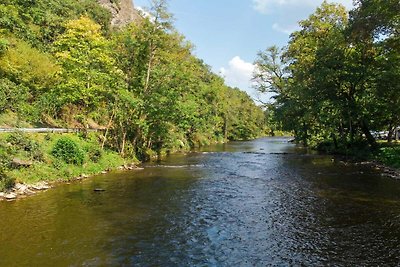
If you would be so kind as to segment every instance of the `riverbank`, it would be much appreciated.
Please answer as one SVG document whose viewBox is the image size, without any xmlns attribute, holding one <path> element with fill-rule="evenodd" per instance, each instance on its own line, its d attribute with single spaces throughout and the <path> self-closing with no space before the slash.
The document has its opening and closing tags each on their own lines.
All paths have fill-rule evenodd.
<svg viewBox="0 0 400 267">
<path fill-rule="evenodd" d="M 13 187 L 3 192 L 0 192 L 0 201 L 5 200 L 9 201 L 18 199 L 28 197 L 47 190 L 53 188 L 59 184 L 63 184 L 90 178 L 97 175 L 102 175 L 107 174 L 113 171 L 129 171 L 140 170 L 144 169 L 137 166 L 138 165 L 131 163 L 133 164 L 125 164 L 118 167 L 114 169 L 109 168 L 98 173 L 94 173 L 90 175 L 82 173 L 82 174 L 76 177 L 68 178 L 69 177 L 61 178 L 54 180 L 46 181 L 42 181 L 34 183 L 27 183 L 19 182 L 15 183 Z"/>
<path fill-rule="evenodd" d="M 133 169 L 139 161 L 134 158 L 124 158 L 116 152 L 106 149 L 102 149 L 100 139 L 100 133 L 72 133 L 60 134 L 56 133 L 42 134 L 23 134 L 18 132 L 0 134 L 0 193 L 0 199 L 14 199 L 19 196 L 30 195 L 49 188 L 56 183 L 83 179 L 95 175 L 118 169 Z"/>
<path fill-rule="evenodd" d="M 382 170 L 383 175 L 396 179 L 400 179 L 400 142 L 393 142 L 389 143 L 385 141 L 380 141 L 375 149 L 371 149 L 366 145 L 355 146 L 350 149 L 334 149 L 332 144 L 318 146 L 316 150 L 323 153 L 336 156 L 339 160 L 345 164 L 365 165 L 369 165 L 373 168 L 378 170 Z"/>
</svg>

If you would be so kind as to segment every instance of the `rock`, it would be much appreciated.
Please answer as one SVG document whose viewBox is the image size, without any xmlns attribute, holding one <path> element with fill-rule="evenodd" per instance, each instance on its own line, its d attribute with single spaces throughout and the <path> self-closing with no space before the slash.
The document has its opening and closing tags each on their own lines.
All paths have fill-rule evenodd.
<svg viewBox="0 0 400 267">
<path fill-rule="evenodd" d="M 81 174 L 81 176 L 79 177 L 84 178 L 89 178 L 89 176 L 85 174 Z"/>
<path fill-rule="evenodd" d="M 31 186 L 30 188 L 38 191 L 50 189 L 51 188 L 47 183 L 43 182 L 38 182 L 40 183 L 37 183 Z"/>
<path fill-rule="evenodd" d="M 0 192 L 0 198 L 4 198 L 5 194 L 4 192 Z"/>
<path fill-rule="evenodd" d="M 14 189 L 19 190 L 22 188 L 26 187 L 27 189 L 27 186 L 21 183 L 16 183 L 14 187 Z"/>
<path fill-rule="evenodd" d="M 107 174 L 107 171 L 102 171 L 101 174 Z"/>
<path fill-rule="evenodd" d="M 31 190 L 29 188 L 25 190 L 24 193 L 26 195 L 31 195 L 35 194 L 35 192 Z"/>
<path fill-rule="evenodd" d="M 134 4 L 132 0 L 120 0 L 117 4 L 116 1 L 108 0 L 98 0 L 99 4 L 101 5 L 110 11 L 112 16 L 111 25 L 117 27 L 125 26 L 126 25 L 130 23 L 138 20 L 140 16 L 139 15 L 137 11 L 134 7 Z"/>
<path fill-rule="evenodd" d="M 17 195 L 14 193 L 9 193 L 5 194 L 4 198 L 8 200 L 12 200 L 17 198 Z"/>
<path fill-rule="evenodd" d="M 33 162 L 24 160 L 17 158 L 13 158 L 11 164 L 13 168 L 27 168 L 33 165 Z"/>
<path fill-rule="evenodd" d="M 97 192 L 103 192 L 107 190 L 100 188 L 96 188 L 92 191 Z"/>
<path fill-rule="evenodd" d="M 28 191 L 33 192 L 30 190 L 29 190 L 28 186 L 24 184 L 18 183 L 17 183 L 14 188 L 15 193 L 19 194 L 17 195 L 22 195 L 27 194 L 30 192 Z"/>
<path fill-rule="evenodd" d="M 137 166 L 133 163 L 129 163 L 131 164 L 124 165 L 124 168 L 127 170 L 142 170 L 144 169 Z"/>
</svg>

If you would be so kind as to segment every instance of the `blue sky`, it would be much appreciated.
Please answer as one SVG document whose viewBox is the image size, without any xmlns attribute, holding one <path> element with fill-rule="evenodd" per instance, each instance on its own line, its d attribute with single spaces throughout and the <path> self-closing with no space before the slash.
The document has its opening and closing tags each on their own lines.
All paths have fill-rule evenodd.
<svg viewBox="0 0 400 267">
<path fill-rule="evenodd" d="M 194 53 L 212 67 L 214 72 L 224 76 L 227 84 L 245 90 L 254 98 L 258 97 L 251 87 L 250 80 L 254 67 L 252 63 L 256 58 L 257 52 L 273 45 L 284 46 L 287 42 L 291 31 L 296 30 L 297 22 L 307 18 L 324 0 L 169 0 L 169 11 L 175 15 L 175 26 L 179 32 L 186 36 L 189 41 L 195 45 Z M 134 0 L 135 7 L 149 7 L 149 0 Z M 352 7 L 352 0 L 337 0 L 327 2 L 339 2 L 348 8 Z"/>
</svg>

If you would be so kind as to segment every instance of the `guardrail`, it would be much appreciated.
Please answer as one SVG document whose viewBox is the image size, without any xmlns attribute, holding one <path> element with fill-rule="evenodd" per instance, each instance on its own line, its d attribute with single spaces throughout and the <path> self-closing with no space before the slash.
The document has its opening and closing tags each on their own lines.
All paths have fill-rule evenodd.
<svg viewBox="0 0 400 267">
<path fill-rule="evenodd" d="M 71 129 L 67 128 L 0 128 L 0 133 L 10 133 L 15 132 L 34 133 L 69 133 L 88 132 L 97 132 L 101 130 L 96 129 L 75 128 Z"/>
</svg>

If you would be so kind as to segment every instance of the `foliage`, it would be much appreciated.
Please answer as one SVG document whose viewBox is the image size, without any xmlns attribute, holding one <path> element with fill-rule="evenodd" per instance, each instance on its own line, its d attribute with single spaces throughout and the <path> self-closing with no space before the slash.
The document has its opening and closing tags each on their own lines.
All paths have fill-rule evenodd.
<svg viewBox="0 0 400 267">
<path fill-rule="evenodd" d="M 149 160 L 152 156 L 212 143 L 230 140 L 254 138 L 262 134 L 265 120 L 262 109 L 254 104 L 249 96 L 238 89 L 226 86 L 222 78 L 212 72 L 209 66 L 193 55 L 193 46 L 173 28 L 173 16 L 167 11 L 167 0 L 153 0 L 148 11 L 151 16 L 144 16 L 134 23 L 118 29 L 111 29 L 109 25 L 111 14 L 99 5 L 96 0 L 54 0 L 16 1 L 4 0 L 0 5 L 0 114 L 12 113 L 33 125 L 46 125 L 77 128 L 101 128 L 105 130 L 99 140 L 91 141 L 89 146 L 80 146 L 85 155 L 71 153 L 71 162 L 63 153 L 76 146 L 62 140 L 54 153 L 58 160 L 49 159 L 59 172 L 63 170 L 67 162 L 77 164 L 103 162 L 106 149 L 118 152 L 122 157 Z M 82 141 L 73 139 L 77 145 Z M 30 158 L 35 156 L 23 155 Z"/>
<path fill-rule="evenodd" d="M 387 165 L 390 166 L 397 168 L 400 168 L 400 148 L 399 146 L 396 146 L 392 147 L 384 147 L 380 148 L 377 159 Z"/>
<path fill-rule="evenodd" d="M 400 77 L 399 67 L 399 1 L 360 0 L 357 7 L 348 14 L 343 6 L 325 2 L 307 19 L 300 22 L 301 29 L 292 33 L 287 47 L 281 50 L 275 47 L 268 48 L 266 51 L 260 52 L 256 61 L 257 71 L 254 76 L 256 87 L 260 92 L 271 92 L 275 94 L 273 102 L 268 105 L 269 123 L 279 130 L 292 131 L 299 142 L 318 148 L 332 146 L 329 150 L 340 151 L 359 150 L 361 145 L 377 150 L 377 143 L 371 134 L 371 130 L 389 130 L 389 140 L 395 128 L 399 125 L 400 99 L 399 89 L 397 81 Z"/>
<path fill-rule="evenodd" d="M 15 179 L 7 175 L 1 167 L 0 170 L 0 192 L 2 191 L 6 191 L 12 189 L 15 184 Z"/>
<path fill-rule="evenodd" d="M 24 86 L 20 84 L 18 85 L 6 78 L 0 79 L 0 112 L 5 112 L 3 111 L 10 110 L 16 112 L 20 110 L 22 104 L 29 98 L 28 89 Z"/>
<path fill-rule="evenodd" d="M 44 157 L 43 153 L 40 149 L 39 143 L 34 140 L 31 139 L 22 133 L 20 132 L 10 134 L 6 139 L 6 143 L 7 141 L 10 145 L 8 148 L 8 153 L 12 155 L 21 155 L 26 157 L 29 159 L 39 161 L 43 161 Z"/>
<path fill-rule="evenodd" d="M 62 160 L 66 163 L 69 164 L 82 165 L 84 160 L 84 154 L 81 148 L 71 139 L 67 137 L 64 137 L 59 139 L 54 146 L 51 152 L 51 153 L 54 157 Z"/>
<path fill-rule="evenodd" d="M 86 17 L 82 17 L 68 22 L 66 26 L 66 32 L 60 36 L 55 43 L 56 51 L 56 57 L 63 67 L 59 74 L 61 81 L 56 90 L 62 104 L 70 103 L 93 108 L 98 106 L 99 102 L 104 101 L 105 98 L 112 94 L 110 88 L 117 88 L 124 85 L 118 79 L 121 74 L 115 66 L 113 58 L 110 56 L 106 40 L 100 33 L 101 26 Z"/>
</svg>

